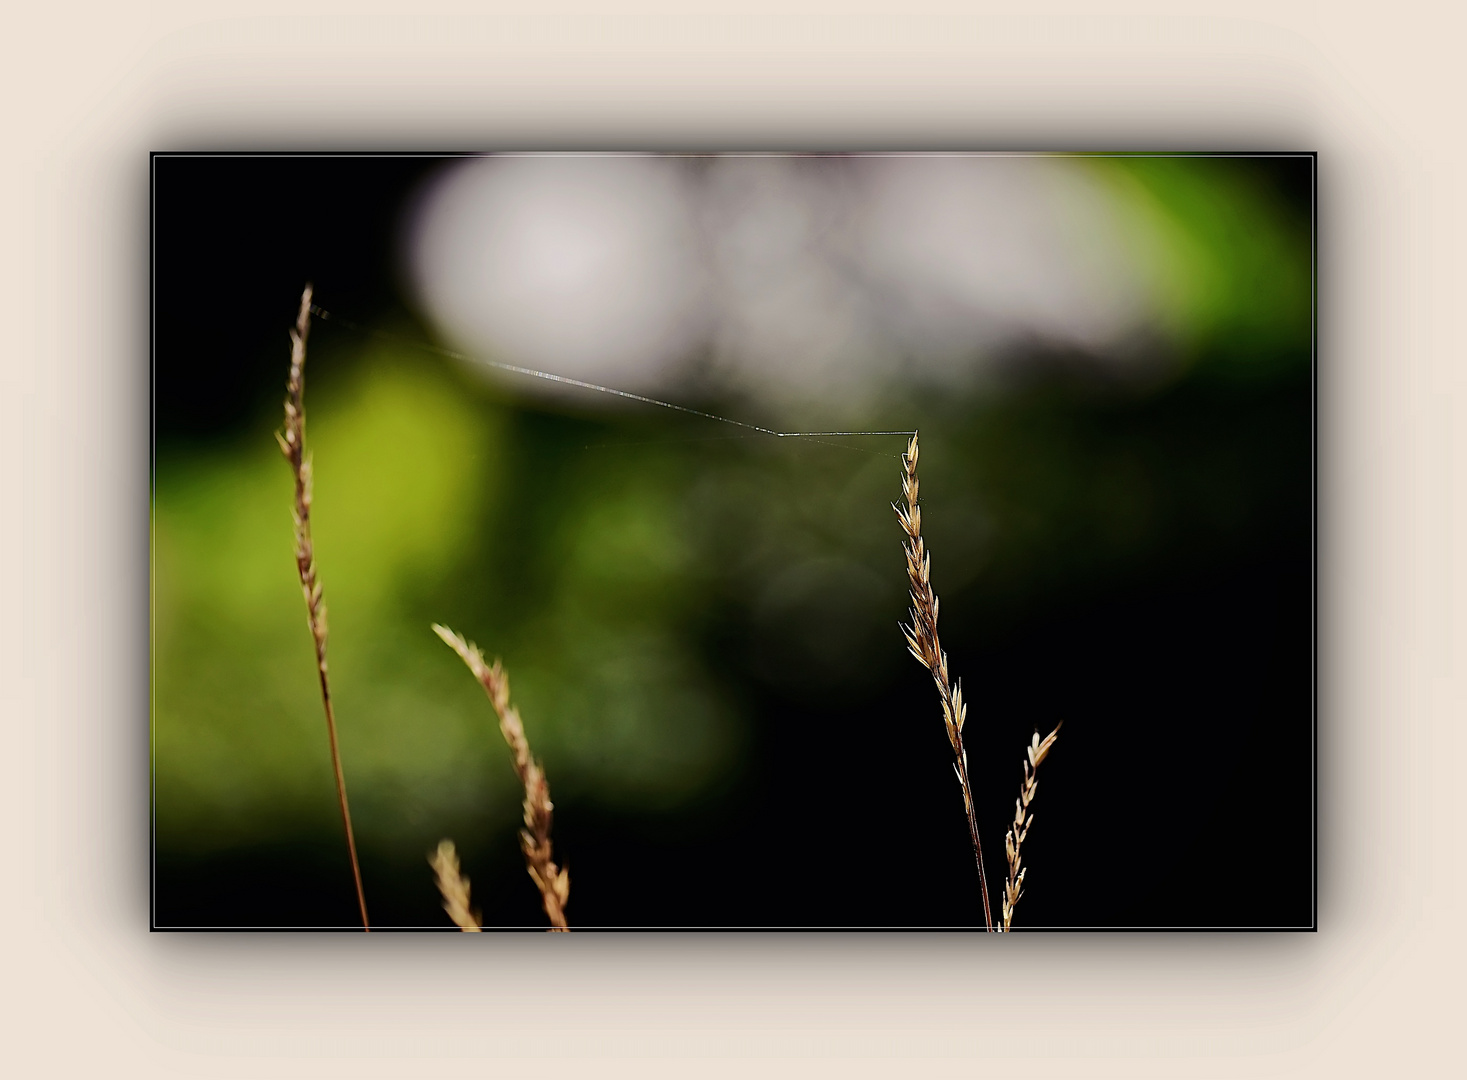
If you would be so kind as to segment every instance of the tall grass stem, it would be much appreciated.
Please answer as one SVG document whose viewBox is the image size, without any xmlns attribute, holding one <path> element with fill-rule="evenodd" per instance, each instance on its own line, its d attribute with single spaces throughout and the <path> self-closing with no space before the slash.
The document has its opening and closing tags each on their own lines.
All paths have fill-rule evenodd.
<svg viewBox="0 0 1467 1080">
<path fill-rule="evenodd" d="M 295 557 L 308 615 L 308 622 L 315 647 L 316 663 L 339 805 L 345 831 L 362 923 L 364 931 L 370 930 L 362 879 L 347 796 L 329 683 L 327 657 L 327 613 L 315 564 L 310 522 L 312 499 L 312 460 L 305 452 L 304 369 L 310 325 L 312 286 L 308 283 L 303 291 L 296 323 L 291 332 L 292 354 L 284 410 L 285 418 L 284 431 L 276 434 L 281 449 L 291 466 L 295 483 L 292 513 L 294 525 Z"/>
<path fill-rule="evenodd" d="M 918 476 L 918 436 L 914 431 L 903 459 L 903 492 L 906 506 L 892 504 L 907 538 L 904 544 L 912 604 L 908 624 L 901 627 L 910 652 L 932 674 L 938 692 L 948 738 L 955 756 L 954 767 L 961 789 L 977 867 L 986 929 L 991 932 L 994 926 L 962 732 L 967 712 L 960 683 L 950 680 L 947 655 L 941 648 L 937 631 L 939 602 L 931 584 L 931 557 L 922 539 Z"/>
</svg>

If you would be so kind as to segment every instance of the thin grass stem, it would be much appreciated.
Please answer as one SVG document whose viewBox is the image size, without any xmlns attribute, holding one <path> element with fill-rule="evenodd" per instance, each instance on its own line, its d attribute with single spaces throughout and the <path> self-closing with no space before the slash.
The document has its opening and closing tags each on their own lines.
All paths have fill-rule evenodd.
<svg viewBox="0 0 1467 1080">
<path fill-rule="evenodd" d="M 986 930 L 994 930 L 980 838 L 977 827 L 966 753 L 962 733 L 966 712 L 960 684 L 950 680 L 947 656 L 941 648 L 937 632 L 939 603 L 931 584 L 931 559 L 921 535 L 921 513 L 918 497 L 918 436 L 914 431 L 903 459 L 903 490 L 906 506 L 892 504 L 908 540 L 904 543 L 912 604 L 909 624 L 901 627 L 910 652 L 932 675 L 937 688 L 949 741 L 955 755 L 955 769 L 962 792 L 978 873 Z"/>
<path fill-rule="evenodd" d="M 361 874 L 348 802 L 329 683 L 327 657 L 327 613 L 315 564 L 310 522 L 312 499 L 312 461 L 305 451 L 304 368 L 310 324 L 312 288 L 308 282 L 303 292 L 296 324 L 291 331 L 292 355 L 284 409 L 285 417 L 284 432 L 275 434 L 281 449 L 291 466 L 295 482 L 292 514 L 294 525 L 295 555 L 315 650 L 317 671 L 325 715 L 331 757 L 340 811 L 345 831 L 362 923 L 364 931 L 370 930 Z"/>
</svg>

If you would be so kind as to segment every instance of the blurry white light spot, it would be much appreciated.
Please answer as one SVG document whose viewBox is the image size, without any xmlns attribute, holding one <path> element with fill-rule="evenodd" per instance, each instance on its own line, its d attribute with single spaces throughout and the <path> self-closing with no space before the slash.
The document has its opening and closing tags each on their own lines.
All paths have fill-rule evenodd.
<svg viewBox="0 0 1467 1080">
<path fill-rule="evenodd" d="M 419 296 L 433 319 L 458 343 L 483 356 L 579 378 L 613 379 L 630 388 L 657 386 L 666 366 L 684 355 L 701 330 L 702 282 L 682 176 L 675 163 L 655 157 L 533 157 L 478 158 L 453 168 L 425 198 L 411 238 L 412 269 Z"/>
<path fill-rule="evenodd" d="M 698 161 L 670 157 L 545 155 L 475 158 L 450 168 L 424 199 L 411 233 L 411 264 L 422 307 L 445 333 L 471 354 L 633 391 L 670 392 L 699 352 L 710 358 L 715 379 L 768 402 L 856 402 L 901 379 L 961 384 L 986 358 L 1015 345 L 1076 349 L 1099 359 L 1123 358 L 1128 344 L 1160 323 L 1155 268 L 1135 220 L 1085 162 L 1063 158 L 981 156 L 727 157 Z"/>
</svg>

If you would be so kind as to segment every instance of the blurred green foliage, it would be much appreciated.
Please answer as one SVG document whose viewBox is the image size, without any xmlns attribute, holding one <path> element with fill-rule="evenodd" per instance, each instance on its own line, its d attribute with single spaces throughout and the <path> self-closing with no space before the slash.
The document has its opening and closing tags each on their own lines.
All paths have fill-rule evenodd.
<svg viewBox="0 0 1467 1080">
<path fill-rule="evenodd" d="M 363 831 L 381 840 L 450 815 L 456 807 L 500 804 L 506 813 L 519 797 L 487 705 L 475 683 L 428 629 L 432 618 L 446 619 L 506 658 L 536 751 L 553 764 L 557 785 L 593 787 L 604 798 L 676 799 L 695 789 L 721 760 L 729 719 L 669 622 L 689 598 L 675 586 L 688 561 L 665 478 L 651 470 L 593 469 L 558 498 L 551 527 L 498 564 L 509 579 L 526 570 L 536 579 L 535 597 L 511 618 L 493 610 L 493 596 L 515 592 L 464 563 L 492 556 L 499 529 L 517 537 L 525 508 L 503 497 L 504 411 L 433 362 L 375 347 L 347 378 L 308 391 L 308 444 L 315 458 L 314 532 L 330 618 L 330 667 L 350 785 Z M 160 461 L 154 514 L 155 648 L 154 746 L 160 843 L 184 850 L 258 840 L 280 831 L 329 824 L 331 782 L 304 607 L 293 570 L 289 517 L 291 476 L 271 441 Z M 461 602 L 464 572 L 489 610 Z"/>
<path fill-rule="evenodd" d="M 1187 353 L 1210 351 L 1216 359 L 1226 357 L 1240 371 L 1269 374 L 1273 362 L 1285 356 L 1296 362 L 1310 347 L 1313 273 L 1310 222 L 1279 193 L 1268 189 L 1246 165 L 1248 159 L 1141 157 L 1096 159 L 1089 164 L 1115 195 L 1116 210 L 1151 268 L 1152 282 L 1162 300 L 1162 316 Z"/>
</svg>

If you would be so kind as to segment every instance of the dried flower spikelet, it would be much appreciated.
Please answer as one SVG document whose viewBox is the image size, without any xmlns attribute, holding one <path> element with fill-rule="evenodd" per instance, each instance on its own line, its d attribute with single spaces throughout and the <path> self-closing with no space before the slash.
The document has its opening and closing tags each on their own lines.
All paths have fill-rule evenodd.
<svg viewBox="0 0 1467 1080">
<path fill-rule="evenodd" d="M 1004 889 L 1002 904 L 1003 931 L 1011 929 L 1013 910 L 1022 894 L 1022 887 L 1027 868 L 1022 866 L 1021 846 L 1034 822 L 1034 814 L 1028 810 L 1037 794 L 1037 767 L 1045 758 L 1057 739 L 1060 724 L 1042 742 L 1036 730 L 1026 749 L 1026 761 L 1022 762 L 1024 780 L 1016 804 L 1013 823 L 1005 837 L 1005 852 L 1008 863 L 1008 876 Z"/>
<path fill-rule="evenodd" d="M 451 840 L 443 839 L 428 860 L 434 871 L 437 884 L 444 901 L 443 905 L 453 922 L 465 932 L 480 932 L 482 928 L 482 919 L 479 912 L 470 909 L 470 883 L 468 878 L 460 873 L 460 866 L 455 847 Z"/>
<path fill-rule="evenodd" d="M 568 876 L 553 863 L 550 836 L 553 808 L 543 768 L 533 758 L 519 714 L 510 701 L 508 675 L 499 659 L 487 666 L 478 647 L 442 624 L 431 626 L 435 633 L 461 657 L 484 689 L 497 715 L 501 733 L 511 752 L 512 763 L 524 789 L 523 818 L 525 829 L 519 834 L 528 872 L 541 894 L 544 908 L 554 930 L 567 930 L 564 911 L 569 889 Z"/>
<path fill-rule="evenodd" d="M 907 623 L 900 626 L 908 652 L 934 676 L 946 732 L 957 761 L 954 767 L 960 784 L 977 866 L 986 928 L 994 928 L 980 841 L 975 818 L 962 733 L 966 717 L 966 705 L 960 688 L 950 678 L 947 655 L 941 648 L 937 631 L 940 603 L 931 585 L 931 553 L 926 549 L 921 533 L 922 524 L 917 471 L 919 448 L 917 432 L 913 432 L 902 460 L 902 487 L 905 505 L 893 504 L 893 508 L 907 539 L 903 546 L 911 600 Z"/>
<path fill-rule="evenodd" d="M 1058 727 L 1041 741 L 1036 730 L 1034 734 L 1028 753 L 1030 764 L 1035 767 L 1044 760 L 1056 740 L 1059 727 Z"/>
<path fill-rule="evenodd" d="M 555 893 L 562 907 L 568 903 L 569 888 L 570 884 L 568 870 L 561 870 L 557 878 L 555 885 Z"/>
</svg>

